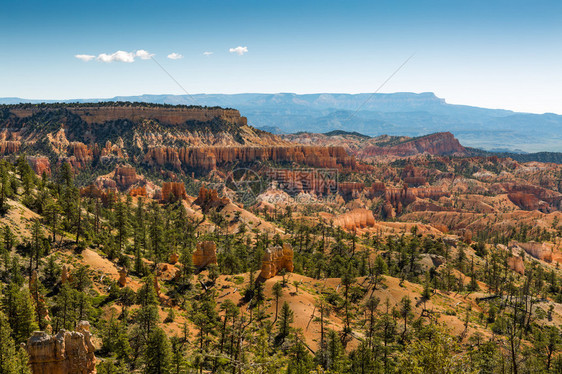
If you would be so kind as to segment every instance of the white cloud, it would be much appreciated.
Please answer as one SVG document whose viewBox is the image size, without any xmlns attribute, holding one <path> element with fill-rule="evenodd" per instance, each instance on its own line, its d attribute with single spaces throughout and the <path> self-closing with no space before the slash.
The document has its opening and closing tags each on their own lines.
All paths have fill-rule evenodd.
<svg viewBox="0 0 562 374">
<path fill-rule="evenodd" d="M 128 52 L 119 50 L 111 54 L 109 54 L 103 53 L 98 55 L 97 59 L 98 61 L 108 63 L 116 61 L 121 62 L 131 63 L 135 61 L 135 53 L 131 52 Z"/>
<path fill-rule="evenodd" d="M 92 55 L 82 54 L 78 54 L 74 56 L 74 57 L 83 61 L 86 62 L 93 60 L 96 56 Z"/>
<path fill-rule="evenodd" d="M 202 55 L 209 56 L 213 54 L 213 52 L 207 51 L 206 51 L 202 53 L 204 54 Z"/>
<path fill-rule="evenodd" d="M 134 62 L 136 58 L 143 60 L 147 60 L 151 58 L 155 55 L 145 50 L 138 50 L 134 52 L 130 52 L 119 50 L 115 52 L 110 54 L 102 53 L 97 56 L 84 54 L 75 55 L 75 57 L 83 61 L 90 61 L 94 59 L 100 62 L 108 63 L 115 62 L 123 62 L 130 63 Z"/>
<path fill-rule="evenodd" d="M 166 57 L 173 60 L 175 60 L 182 59 L 183 57 L 184 56 L 178 53 L 173 52 L 173 53 L 170 54 Z"/>
<path fill-rule="evenodd" d="M 146 60 L 150 59 L 155 55 L 148 52 L 145 50 L 137 50 L 135 54 L 135 55 L 141 59 Z"/>
<path fill-rule="evenodd" d="M 229 51 L 231 53 L 235 53 L 241 56 L 242 55 L 248 52 L 248 48 L 246 47 L 239 46 L 235 48 L 230 48 Z"/>
</svg>

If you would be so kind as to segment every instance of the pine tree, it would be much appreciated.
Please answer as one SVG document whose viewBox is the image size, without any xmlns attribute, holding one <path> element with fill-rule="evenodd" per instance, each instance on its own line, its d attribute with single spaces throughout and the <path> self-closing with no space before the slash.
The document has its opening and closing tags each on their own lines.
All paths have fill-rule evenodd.
<svg viewBox="0 0 562 374">
<path fill-rule="evenodd" d="M 16 356 L 16 351 L 14 341 L 11 336 L 12 332 L 9 321 L 1 310 L 0 313 L 0 373 L 5 374 L 17 374 L 17 369 L 15 360 Z"/>
<path fill-rule="evenodd" d="M 412 304 L 411 300 L 409 296 L 405 296 L 401 299 L 400 304 L 400 314 L 403 319 L 404 319 L 404 329 L 402 335 L 404 337 L 407 331 L 407 322 L 410 317 L 412 310 Z"/>
<path fill-rule="evenodd" d="M 165 332 L 159 328 L 155 328 L 150 334 L 145 351 L 144 360 L 145 365 L 144 370 L 144 374 L 169 374 L 171 365 L 172 355 L 170 344 Z"/>
<path fill-rule="evenodd" d="M 8 172 L 4 163 L 0 164 L 0 184 L 1 182 L 0 191 L 0 214 L 5 215 L 9 208 L 7 201 L 8 197 L 12 194 L 12 187 L 9 176 Z"/>
<path fill-rule="evenodd" d="M 277 339 L 282 343 L 289 334 L 292 322 L 293 324 L 294 314 L 290 308 L 288 303 L 284 301 L 279 317 L 278 328 L 278 332 Z"/>
<path fill-rule="evenodd" d="M 117 240 L 119 248 L 119 253 L 122 253 L 124 245 L 127 239 L 129 230 L 129 219 L 126 206 L 123 202 L 119 201 L 116 205 L 115 213 L 117 234 Z"/>
<path fill-rule="evenodd" d="M 350 265 L 344 273 L 341 278 L 341 282 L 344 287 L 345 301 L 345 312 L 346 316 L 345 323 L 345 332 L 346 334 L 351 332 L 350 322 L 349 301 L 349 288 L 355 281 L 353 268 Z"/>
<path fill-rule="evenodd" d="M 281 283 L 280 282 L 276 282 L 273 286 L 272 291 L 275 298 L 276 305 L 275 308 L 275 318 L 273 323 L 277 322 L 278 314 L 278 310 L 279 298 L 282 296 L 283 292 L 283 287 Z"/>
<path fill-rule="evenodd" d="M 25 342 L 30 335 L 32 331 L 38 327 L 36 323 L 35 312 L 30 294 L 27 288 L 21 289 L 17 284 L 13 283 L 8 286 L 3 302 L 3 306 L 5 311 L 15 339 L 17 343 Z"/>
</svg>

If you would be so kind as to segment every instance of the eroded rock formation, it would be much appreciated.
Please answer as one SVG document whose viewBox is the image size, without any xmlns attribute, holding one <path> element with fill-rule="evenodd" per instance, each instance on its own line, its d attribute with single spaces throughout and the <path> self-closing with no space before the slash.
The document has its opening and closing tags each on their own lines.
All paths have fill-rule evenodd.
<svg viewBox="0 0 562 374">
<path fill-rule="evenodd" d="M 138 177 L 135 168 L 130 166 L 120 166 L 115 169 L 114 174 L 114 179 L 116 182 L 118 187 L 123 188 L 121 189 L 126 189 L 138 182 Z"/>
<path fill-rule="evenodd" d="M 162 188 L 161 195 L 162 201 L 169 201 L 173 198 L 174 199 L 187 199 L 187 195 L 184 183 L 180 182 L 164 182 Z"/>
<path fill-rule="evenodd" d="M 0 141 L 0 154 L 2 155 L 13 154 L 19 151 L 19 150 L 21 146 L 21 142 L 19 141 Z"/>
<path fill-rule="evenodd" d="M 121 287 L 125 287 L 127 284 L 127 276 L 128 272 L 125 266 L 123 268 L 119 270 L 118 275 L 119 273 L 119 277 L 118 282 Z"/>
<path fill-rule="evenodd" d="M 170 264 L 162 263 L 158 263 L 156 267 L 156 273 L 158 278 L 167 281 L 173 280 L 181 275 L 181 269 L 176 266 Z"/>
<path fill-rule="evenodd" d="M 375 219 L 373 214 L 371 210 L 360 208 L 358 208 L 351 211 L 337 216 L 334 221 L 334 225 L 341 227 L 347 230 L 352 230 L 361 229 L 369 227 L 373 227 L 375 224 Z"/>
<path fill-rule="evenodd" d="M 403 208 L 404 208 L 418 199 L 426 199 L 437 200 L 444 196 L 449 196 L 450 194 L 439 187 L 429 187 L 409 188 L 405 186 L 402 188 L 388 188 L 384 190 L 386 201 L 390 203 L 398 214 L 402 213 Z"/>
<path fill-rule="evenodd" d="M 62 330 L 55 335 L 50 335 L 42 331 L 36 331 L 27 341 L 27 349 L 29 356 L 29 364 L 33 374 L 91 374 L 96 373 L 95 365 L 96 359 L 94 354 L 95 348 L 91 340 L 92 336 L 89 330 L 89 323 L 86 321 L 81 321 L 74 332 Z"/>
<path fill-rule="evenodd" d="M 519 242 L 514 242 L 516 241 L 508 243 L 510 244 L 510 248 L 515 249 L 521 249 L 533 257 L 540 260 L 548 262 L 553 262 L 553 253 L 552 249 L 547 246 L 543 243 L 533 242 L 525 242 L 527 243 Z"/>
<path fill-rule="evenodd" d="M 354 169 L 357 164 L 354 157 L 348 155 L 343 147 L 324 147 L 296 145 L 292 146 L 219 146 L 175 148 L 171 147 L 150 148 L 145 155 L 144 160 L 147 164 L 163 166 L 167 165 L 179 170 L 184 169 L 213 170 L 220 166 L 234 162 L 247 163 L 259 161 L 292 162 L 320 168 L 343 168 Z"/>
<path fill-rule="evenodd" d="M 219 210 L 231 202 L 227 197 L 220 198 L 217 191 L 212 189 L 206 189 L 205 187 L 201 187 L 197 199 L 192 203 L 201 207 L 201 209 L 205 214 L 211 209 L 215 209 Z"/>
<path fill-rule="evenodd" d="M 203 241 L 196 244 L 196 249 L 193 253 L 192 258 L 194 266 L 200 270 L 210 264 L 217 264 L 216 248 L 216 244 L 211 241 Z"/>
<path fill-rule="evenodd" d="M 267 249 L 262 259 L 262 265 L 260 274 L 260 278 L 268 279 L 274 276 L 283 269 L 289 272 L 292 272 L 294 268 L 293 263 L 293 257 L 294 255 L 292 247 L 288 243 L 284 243 L 282 247 L 278 246 L 272 247 Z"/>
<path fill-rule="evenodd" d="M 44 172 L 47 176 L 51 176 L 51 167 L 49 159 L 47 157 L 39 156 L 29 156 L 28 155 L 27 160 L 31 167 L 37 175 L 42 176 Z"/>
</svg>

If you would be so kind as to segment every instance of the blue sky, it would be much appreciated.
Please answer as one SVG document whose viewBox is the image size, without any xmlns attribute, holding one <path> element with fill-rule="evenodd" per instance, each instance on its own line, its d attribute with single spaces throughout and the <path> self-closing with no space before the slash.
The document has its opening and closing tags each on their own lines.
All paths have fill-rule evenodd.
<svg viewBox="0 0 562 374">
<path fill-rule="evenodd" d="M 145 54 L 134 55 L 139 50 L 149 53 L 191 93 L 292 92 L 300 93 L 333 92 L 359 93 L 373 92 L 409 55 L 416 54 L 380 92 L 432 92 L 452 103 L 535 112 L 562 112 L 562 1 L 489 1 L 400 1 L 269 1 L 115 1 L 17 1 L 3 2 L 0 14 L 0 97 L 62 99 L 162 93 L 183 94 L 180 88 Z M 121 59 L 134 59 L 134 63 L 116 61 L 110 55 L 122 50 Z M 89 62 L 78 59 L 76 55 L 94 56 Z M 174 60 L 167 57 L 172 52 L 184 57 Z M 236 47 L 247 47 L 247 52 L 236 53 Z"/>
</svg>

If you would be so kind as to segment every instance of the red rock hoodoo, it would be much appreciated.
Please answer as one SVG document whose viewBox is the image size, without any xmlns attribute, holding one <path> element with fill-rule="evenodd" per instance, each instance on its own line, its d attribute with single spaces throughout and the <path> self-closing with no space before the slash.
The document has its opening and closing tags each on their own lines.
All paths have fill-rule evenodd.
<svg viewBox="0 0 562 374">
<path fill-rule="evenodd" d="M 277 246 L 267 249 L 262 259 L 262 265 L 260 274 L 260 278 L 268 279 L 276 275 L 280 270 L 284 269 L 287 271 L 292 272 L 294 268 L 293 263 L 293 257 L 294 255 L 292 247 L 288 243 L 284 243 L 283 246 Z"/>
<path fill-rule="evenodd" d="M 62 330 L 57 334 L 53 336 L 41 331 L 34 332 L 27 342 L 27 349 L 29 356 L 29 365 L 33 374 L 92 374 L 96 373 L 95 365 L 96 359 L 94 354 L 95 348 L 91 340 L 92 335 L 89 330 L 89 323 L 85 321 L 81 321 L 74 332 Z"/>
<path fill-rule="evenodd" d="M 211 264 L 217 264 L 216 248 L 216 244 L 211 241 L 203 241 L 197 243 L 196 249 L 193 253 L 192 257 L 193 263 L 196 268 L 201 269 Z"/>
<path fill-rule="evenodd" d="M 201 186 L 197 199 L 192 203 L 200 206 L 203 212 L 206 213 L 211 209 L 215 209 L 220 210 L 231 201 L 227 197 L 220 198 L 217 191 L 212 189 L 207 189 Z"/>
<path fill-rule="evenodd" d="M 180 182 L 164 182 L 162 186 L 162 190 L 161 195 L 163 201 L 168 201 L 173 198 L 178 199 L 187 199 L 187 195 L 184 183 Z"/>
<path fill-rule="evenodd" d="M 29 156 L 28 155 L 27 160 L 33 170 L 37 175 L 42 176 L 44 172 L 47 176 L 51 176 L 51 171 L 50 162 L 48 158 L 43 156 Z"/>
</svg>

